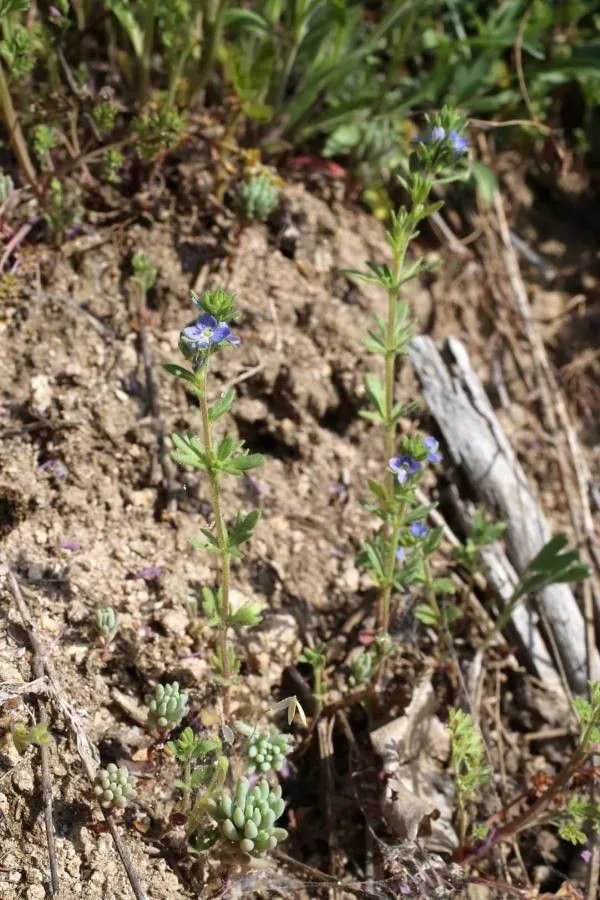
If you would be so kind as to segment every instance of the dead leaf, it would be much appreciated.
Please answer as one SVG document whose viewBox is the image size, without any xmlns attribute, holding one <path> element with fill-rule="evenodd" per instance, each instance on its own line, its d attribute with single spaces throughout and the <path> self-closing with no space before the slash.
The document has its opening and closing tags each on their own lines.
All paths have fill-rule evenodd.
<svg viewBox="0 0 600 900">
<path fill-rule="evenodd" d="M 417 837 L 431 835 L 431 822 L 439 818 L 440 811 L 429 801 L 417 796 L 406 788 L 404 784 L 394 778 L 390 778 L 387 783 L 382 803 L 382 814 L 388 826 L 400 839 L 415 841 Z"/>
</svg>

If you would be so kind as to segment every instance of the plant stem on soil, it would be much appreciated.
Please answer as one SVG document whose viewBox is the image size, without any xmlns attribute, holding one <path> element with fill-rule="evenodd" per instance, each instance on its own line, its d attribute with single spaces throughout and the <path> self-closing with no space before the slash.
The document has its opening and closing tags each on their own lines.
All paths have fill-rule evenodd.
<svg viewBox="0 0 600 900">
<path fill-rule="evenodd" d="M 384 388 L 385 394 L 385 432 L 384 437 L 385 457 L 387 461 L 394 456 L 396 426 L 393 417 L 395 367 L 397 355 L 396 338 L 399 293 L 399 288 L 395 286 L 388 291 L 388 310 L 386 344 Z M 396 530 L 392 533 L 389 524 L 386 524 L 386 540 L 389 554 L 386 567 L 386 578 L 379 597 L 378 627 L 381 634 L 387 634 L 389 630 L 391 597 L 396 548 L 398 535 Z M 408 243 L 408 236 L 394 248 L 393 269 L 392 268 L 394 285 L 398 283 L 403 266 Z M 386 486 L 389 496 L 393 496 L 394 484 L 394 474 L 389 468 L 386 474 Z"/>
<path fill-rule="evenodd" d="M 230 717 L 230 680 L 231 674 L 227 638 L 228 623 L 230 614 L 229 593 L 230 567 L 230 557 L 227 538 L 227 532 L 222 513 L 218 475 L 213 467 L 213 455 L 211 429 L 206 391 L 206 370 L 202 376 L 202 391 L 199 397 L 202 420 L 203 440 L 206 454 L 210 464 L 208 471 L 211 490 L 211 495 L 216 533 L 220 551 L 221 565 L 220 600 L 219 607 L 218 646 L 223 679 L 223 713 L 226 720 Z"/>
<path fill-rule="evenodd" d="M 35 187 L 37 180 L 36 172 L 31 159 L 18 117 L 15 111 L 3 67 L 0 61 L 0 112 L 9 136 L 10 143 L 23 173 L 31 184 Z"/>
</svg>

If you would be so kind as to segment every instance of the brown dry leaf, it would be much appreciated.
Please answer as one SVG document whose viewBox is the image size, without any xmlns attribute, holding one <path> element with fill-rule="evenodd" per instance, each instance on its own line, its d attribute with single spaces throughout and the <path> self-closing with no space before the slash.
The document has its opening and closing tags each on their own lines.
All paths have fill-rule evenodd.
<svg viewBox="0 0 600 900">
<path fill-rule="evenodd" d="M 444 764 L 450 754 L 450 737 L 446 728 L 435 714 L 437 703 L 430 679 L 426 679 L 417 685 L 411 702 L 404 715 L 371 733 L 371 740 L 376 753 L 382 758 L 384 770 L 391 775 L 382 804 L 383 814 L 390 828 L 402 838 L 414 840 L 417 836 L 423 837 L 428 848 L 435 851 L 447 851 L 459 845 L 452 825 L 453 805 L 453 788 L 446 774 Z"/>
<path fill-rule="evenodd" d="M 406 788 L 403 783 L 391 777 L 386 785 L 384 796 L 382 802 L 382 813 L 389 827 L 403 840 L 415 841 L 417 837 L 431 834 L 431 822 L 439 818 L 439 810 L 428 801 L 417 796 Z"/>
</svg>

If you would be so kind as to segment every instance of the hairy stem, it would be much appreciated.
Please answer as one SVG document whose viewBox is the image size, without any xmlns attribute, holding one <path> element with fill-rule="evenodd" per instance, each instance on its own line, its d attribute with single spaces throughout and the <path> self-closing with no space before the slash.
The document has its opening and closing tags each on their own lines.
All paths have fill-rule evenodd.
<svg viewBox="0 0 600 900">
<path fill-rule="evenodd" d="M 227 532 L 222 512 L 219 481 L 217 472 L 212 467 L 213 455 L 210 420 L 206 395 L 206 372 L 204 372 L 200 402 L 204 448 L 210 462 L 209 475 L 212 502 L 216 533 L 220 550 L 221 566 L 220 601 L 219 614 L 220 620 L 217 639 L 223 678 L 223 711 L 225 719 L 229 719 L 230 707 L 230 684 L 231 672 L 228 648 L 228 624 L 230 613 L 229 591 L 230 571 L 230 556 L 228 545 Z"/>
<path fill-rule="evenodd" d="M 36 187 L 37 177 L 19 121 L 13 105 L 4 70 L 0 61 L 0 112 L 8 133 L 11 146 L 23 173 L 34 188 Z"/>
<path fill-rule="evenodd" d="M 392 287 L 388 293 L 388 309 L 384 383 L 385 409 L 384 444 L 386 461 L 394 456 L 396 426 L 393 420 L 395 367 L 397 358 L 396 341 L 398 306 L 400 292 L 398 287 Z M 386 523 L 385 534 L 389 549 L 388 572 L 379 597 L 378 622 L 378 629 L 381 634 L 388 634 L 390 619 L 390 606 L 393 581 L 393 570 L 398 532 L 397 528 L 393 535 L 391 527 Z M 408 241 L 407 236 L 395 250 L 392 270 L 395 284 L 398 280 L 403 267 Z M 394 473 L 388 469 L 386 473 L 386 486 L 389 496 L 393 496 L 394 484 Z M 391 566 L 392 576 L 388 573 Z"/>
<path fill-rule="evenodd" d="M 531 826 L 535 821 L 549 806 L 554 799 L 566 789 L 570 780 L 586 759 L 588 753 L 583 749 L 579 749 L 575 753 L 566 767 L 555 779 L 551 785 L 529 808 L 509 822 L 497 829 L 494 834 L 492 841 L 486 841 L 476 847 L 469 853 L 462 857 L 462 862 L 469 862 L 486 854 L 492 846 L 501 841 L 509 841 L 526 828 Z"/>
</svg>

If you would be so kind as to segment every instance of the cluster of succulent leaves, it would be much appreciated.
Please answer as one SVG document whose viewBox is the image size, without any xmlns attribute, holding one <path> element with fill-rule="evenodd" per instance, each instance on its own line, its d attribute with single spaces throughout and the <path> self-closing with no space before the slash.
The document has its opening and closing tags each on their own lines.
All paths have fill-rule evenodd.
<svg viewBox="0 0 600 900">
<path fill-rule="evenodd" d="M 109 763 L 106 767 L 98 770 L 95 779 L 94 792 L 101 806 L 107 810 L 122 809 L 135 798 L 134 780 L 127 768 L 123 766 L 119 767 L 113 763 Z"/>
<path fill-rule="evenodd" d="M 155 730 L 160 733 L 168 732 L 180 724 L 188 711 L 188 693 L 181 690 L 178 681 L 167 684 L 156 684 L 155 693 L 148 703 L 148 725 L 151 730 Z"/>
<path fill-rule="evenodd" d="M 119 629 L 119 617 L 113 607 L 102 607 L 97 609 L 95 619 L 95 625 L 101 642 L 106 648 L 110 645 L 114 639 Z"/>
<path fill-rule="evenodd" d="M 291 752 L 293 745 L 293 737 L 288 733 L 283 733 L 273 729 L 269 730 L 261 730 L 245 722 L 237 722 L 236 726 L 241 735 L 245 738 L 244 745 L 244 753 L 247 763 L 247 770 L 250 775 L 257 773 L 263 775 L 271 771 L 279 772 L 283 768 L 287 755 Z"/>
<path fill-rule="evenodd" d="M 224 785 L 230 763 L 223 752 L 221 740 L 214 736 L 198 736 L 188 727 L 175 739 L 167 743 L 167 749 L 183 767 L 183 776 L 174 784 L 183 794 L 182 810 L 186 817 L 186 828 L 193 852 L 200 853 L 207 851 L 220 839 L 228 846 L 234 843 L 236 850 L 255 855 L 264 855 L 287 836 L 287 832 L 274 824 L 282 814 L 284 806 L 279 785 L 272 786 L 264 779 L 253 788 L 246 777 L 238 778 L 233 793 Z M 280 768 L 286 752 L 290 750 L 289 740 L 279 741 L 282 736 L 274 732 L 268 734 L 272 754 L 272 769 Z M 249 774 L 253 772 L 252 757 L 250 757 Z M 257 741 L 249 743 L 249 748 L 257 745 Z"/>
<path fill-rule="evenodd" d="M 243 852 L 251 855 L 262 856 L 276 848 L 278 843 L 286 839 L 288 835 L 286 830 L 275 825 L 285 808 L 280 785 L 272 786 L 264 778 L 251 788 L 249 779 L 242 777 L 238 779 L 233 794 L 225 788 L 210 806 L 210 813 L 219 823 L 219 831 L 223 838 Z"/>
<path fill-rule="evenodd" d="M 278 206 L 279 202 L 279 192 L 269 175 L 259 175 L 251 178 L 243 184 L 241 191 L 241 197 L 244 216 L 250 220 L 265 222 Z"/>
</svg>

